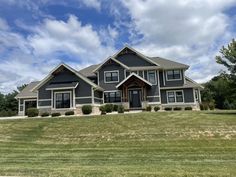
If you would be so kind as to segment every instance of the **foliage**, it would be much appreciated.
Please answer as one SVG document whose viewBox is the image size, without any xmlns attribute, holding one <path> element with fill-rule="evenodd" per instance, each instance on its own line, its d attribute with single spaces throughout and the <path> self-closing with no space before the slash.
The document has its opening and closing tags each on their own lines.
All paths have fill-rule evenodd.
<svg viewBox="0 0 236 177">
<path fill-rule="evenodd" d="M 57 112 L 53 113 L 52 112 L 51 117 L 57 117 L 61 116 L 61 113 Z"/>
<path fill-rule="evenodd" d="M 210 110 L 214 110 L 215 109 L 215 105 L 214 102 L 210 102 L 208 105 L 208 106 Z"/>
<path fill-rule="evenodd" d="M 203 101 L 200 105 L 200 110 L 208 110 L 208 103 L 204 102 Z"/>
<path fill-rule="evenodd" d="M 183 109 L 180 107 L 174 107 L 173 110 L 175 111 L 179 111 Z"/>
<path fill-rule="evenodd" d="M 146 111 L 152 112 L 150 111 L 152 111 L 152 107 L 150 105 L 146 107 Z"/>
<path fill-rule="evenodd" d="M 188 110 L 192 110 L 192 107 L 188 106 L 190 107 L 186 107 L 183 109 Z"/>
<path fill-rule="evenodd" d="M 160 107 L 159 106 L 155 106 L 154 109 L 155 113 L 156 112 L 160 110 Z"/>
<path fill-rule="evenodd" d="M 27 116 L 30 117 L 35 117 L 39 115 L 39 110 L 36 108 L 29 108 L 25 111 L 27 112 Z"/>
<path fill-rule="evenodd" d="M 115 104 L 113 107 L 113 111 L 118 111 L 118 105 Z"/>
<path fill-rule="evenodd" d="M 106 113 L 106 111 L 105 106 L 100 106 L 99 109 L 101 111 L 101 115 L 105 115 Z"/>
<path fill-rule="evenodd" d="M 113 111 L 114 105 L 112 104 L 106 104 L 105 107 L 105 109 L 107 113 L 111 113 Z"/>
<path fill-rule="evenodd" d="M 74 112 L 74 111 L 69 111 L 65 112 L 66 117 L 67 116 L 76 114 Z"/>
<path fill-rule="evenodd" d="M 122 105 L 118 105 L 117 111 L 119 112 L 117 113 L 124 113 L 124 106 Z"/>
<path fill-rule="evenodd" d="M 83 114 L 87 114 L 85 115 L 90 114 L 92 113 L 92 106 L 90 105 L 84 105 L 83 104 L 82 109 Z"/>
<path fill-rule="evenodd" d="M 48 117 L 50 114 L 47 112 L 45 112 L 41 114 L 41 117 Z"/>
<path fill-rule="evenodd" d="M 172 111 L 172 107 L 165 107 L 164 110 L 167 111 Z"/>
</svg>

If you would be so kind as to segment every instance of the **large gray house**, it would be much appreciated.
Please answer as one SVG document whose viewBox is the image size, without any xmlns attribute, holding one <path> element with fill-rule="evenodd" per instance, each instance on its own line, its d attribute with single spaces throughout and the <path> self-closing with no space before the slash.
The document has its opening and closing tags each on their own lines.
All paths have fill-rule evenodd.
<svg viewBox="0 0 236 177">
<path fill-rule="evenodd" d="M 79 71 L 63 63 L 55 68 L 44 78 L 40 81 L 31 83 L 19 93 L 16 97 L 19 103 L 19 115 L 24 115 L 28 107 L 37 107 L 40 112 L 64 112 L 70 110 L 74 110 L 77 114 L 81 114 L 81 107 L 88 104 L 93 106 L 93 113 L 98 113 L 100 105 L 108 103 L 119 104 L 124 105 L 125 109 L 141 109 L 145 108 L 149 105 L 153 106 L 158 105 L 163 109 L 166 107 L 191 107 L 195 110 L 199 110 L 199 104 L 201 101 L 200 91 L 203 87 L 185 75 L 185 71 L 190 67 L 184 64 L 158 57 L 149 57 L 142 54 L 129 46 L 125 47 L 98 65 L 92 65 Z"/>
</svg>

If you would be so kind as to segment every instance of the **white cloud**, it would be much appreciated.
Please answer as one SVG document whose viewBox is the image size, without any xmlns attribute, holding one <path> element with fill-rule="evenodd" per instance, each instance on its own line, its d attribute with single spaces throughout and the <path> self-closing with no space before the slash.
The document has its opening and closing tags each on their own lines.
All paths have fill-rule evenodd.
<svg viewBox="0 0 236 177">
<path fill-rule="evenodd" d="M 94 8 L 99 11 L 101 10 L 101 2 L 98 0 L 80 0 L 78 1 L 87 7 L 92 8 Z"/>
<path fill-rule="evenodd" d="M 9 28 L 8 24 L 7 23 L 4 19 L 0 18 L 0 30 L 8 30 Z"/>
<path fill-rule="evenodd" d="M 135 41 L 132 44 L 147 55 L 155 55 L 172 59 L 188 64 L 192 66 L 188 72 L 190 76 L 199 81 L 205 81 L 209 79 L 206 75 L 212 76 L 217 73 L 221 67 L 215 62 L 214 58 L 216 53 L 219 49 L 218 45 L 229 41 L 233 36 L 229 29 L 231 22 L 228 16 L 223 12 L 234 4 L 236 4 L 235 0 L 224 1 L 216 0 L 194 0 L 190 1 L 182 0 L 178 0 L 174 1 L 170 0 L 145 0 L 147 1 L 139 0 L 122 0 L 123 5 L 125 6 L 131 18 L 131 27 L 130 32 L 132 36 L 131 41 Z M 197 70 L 192 69 L 195 64 L 199 66 Z M 136 32 L 134 33 L 134 28 Z"/>
<path fill-rule="evenodd" d="M 88 24 L 83 26 L 76 16 L 70 15 L 67 21 L 62 21 L 49 19 L 45 19 L 42 24 L 30 28 L 30 35 L 25 37 L 19 33 L 13 32 L 10 29 L 0 30 L 0 40 L 1 46 L 0 48 L 2 61 L 0 63 L 0 74 L 1 74 L 0 81 L 0 92 L 8 92 L 20 85 L 35 80 L 40 80 L 54 67 L 62 61 L 73 65 L 70 66 L 78 69 L 87 65 L 97 63 L 103 60 L 110 55 L 114 53 L 114 47 L 103 43 L 100 34 L 94 30 L 92 25 Z M 108 26 L 106 31 L 108 36 L 115 38 L 117 34 Z M 1 73 L 4 73 L 4 76 Z"/>
</svg>

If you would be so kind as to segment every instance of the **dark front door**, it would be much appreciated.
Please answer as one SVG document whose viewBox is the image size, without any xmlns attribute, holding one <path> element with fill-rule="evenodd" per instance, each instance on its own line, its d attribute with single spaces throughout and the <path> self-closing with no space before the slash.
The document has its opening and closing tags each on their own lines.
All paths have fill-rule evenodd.
<svg viewBox="0 0 236 177">
<path fill-rule="evenodd" d="M 37 106 L 37 101 L 25 101 L 25 115 L 27 115 L 27 109 L 30 108 L 36 108 Z"/>
<path fill-rule="evenodd" d="M 141 108 L 141 90 L 136 89 L 134 90 L 129 90 L 129 98 L 130 108 Z"/>
</svg>

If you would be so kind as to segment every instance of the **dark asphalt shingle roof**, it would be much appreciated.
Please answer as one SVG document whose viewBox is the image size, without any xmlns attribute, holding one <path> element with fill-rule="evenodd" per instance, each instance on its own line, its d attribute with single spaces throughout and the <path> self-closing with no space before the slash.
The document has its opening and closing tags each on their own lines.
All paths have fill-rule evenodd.
<svg viewBox="0 0 236 177">
<path fill-rule="evenodd" d="M 93 74 L 93 70 L 94 70 L 100 65 L 98 64 L 96 65 L 91 65 L 79 71 L 79 73 L 80 73 L 85 76 L 88 77 L 95 77 L 96 76 L 94 72 Z"/>
<path fill-rule="evenodd" d="M 40 82 L 38 81 L 34 81 L 36 82 L 32 82 L 27 85 L 21 92 L 16 95 L 16 98 L 20 98 L 23 97 L 21 98 L 33 97 L 31 98 L 35 97 L 35 98 L 37 97 L 37 93 L 35 92 L 30 91 Z"/>
<path fill-rule="evenodd" d="M 61 88 L 75 88 L 77 86 L 78 82 L 70 82 L 72 83 L 67 83 L 53 84 L 48 85 L 46 89 L 50 89 Z"/>
<path fill-rule="evenodd" d="M 184 68 L 182 69 L 187 68 L 185 69 L 189 68 L 189 66 L 181 63 L 177 62 L 171 60 L 158 57 L 147 57 L 149 58 L 153 61 L 160 65 L 161 68 L 166 69 L 179 69 Z"/>
</svg>

